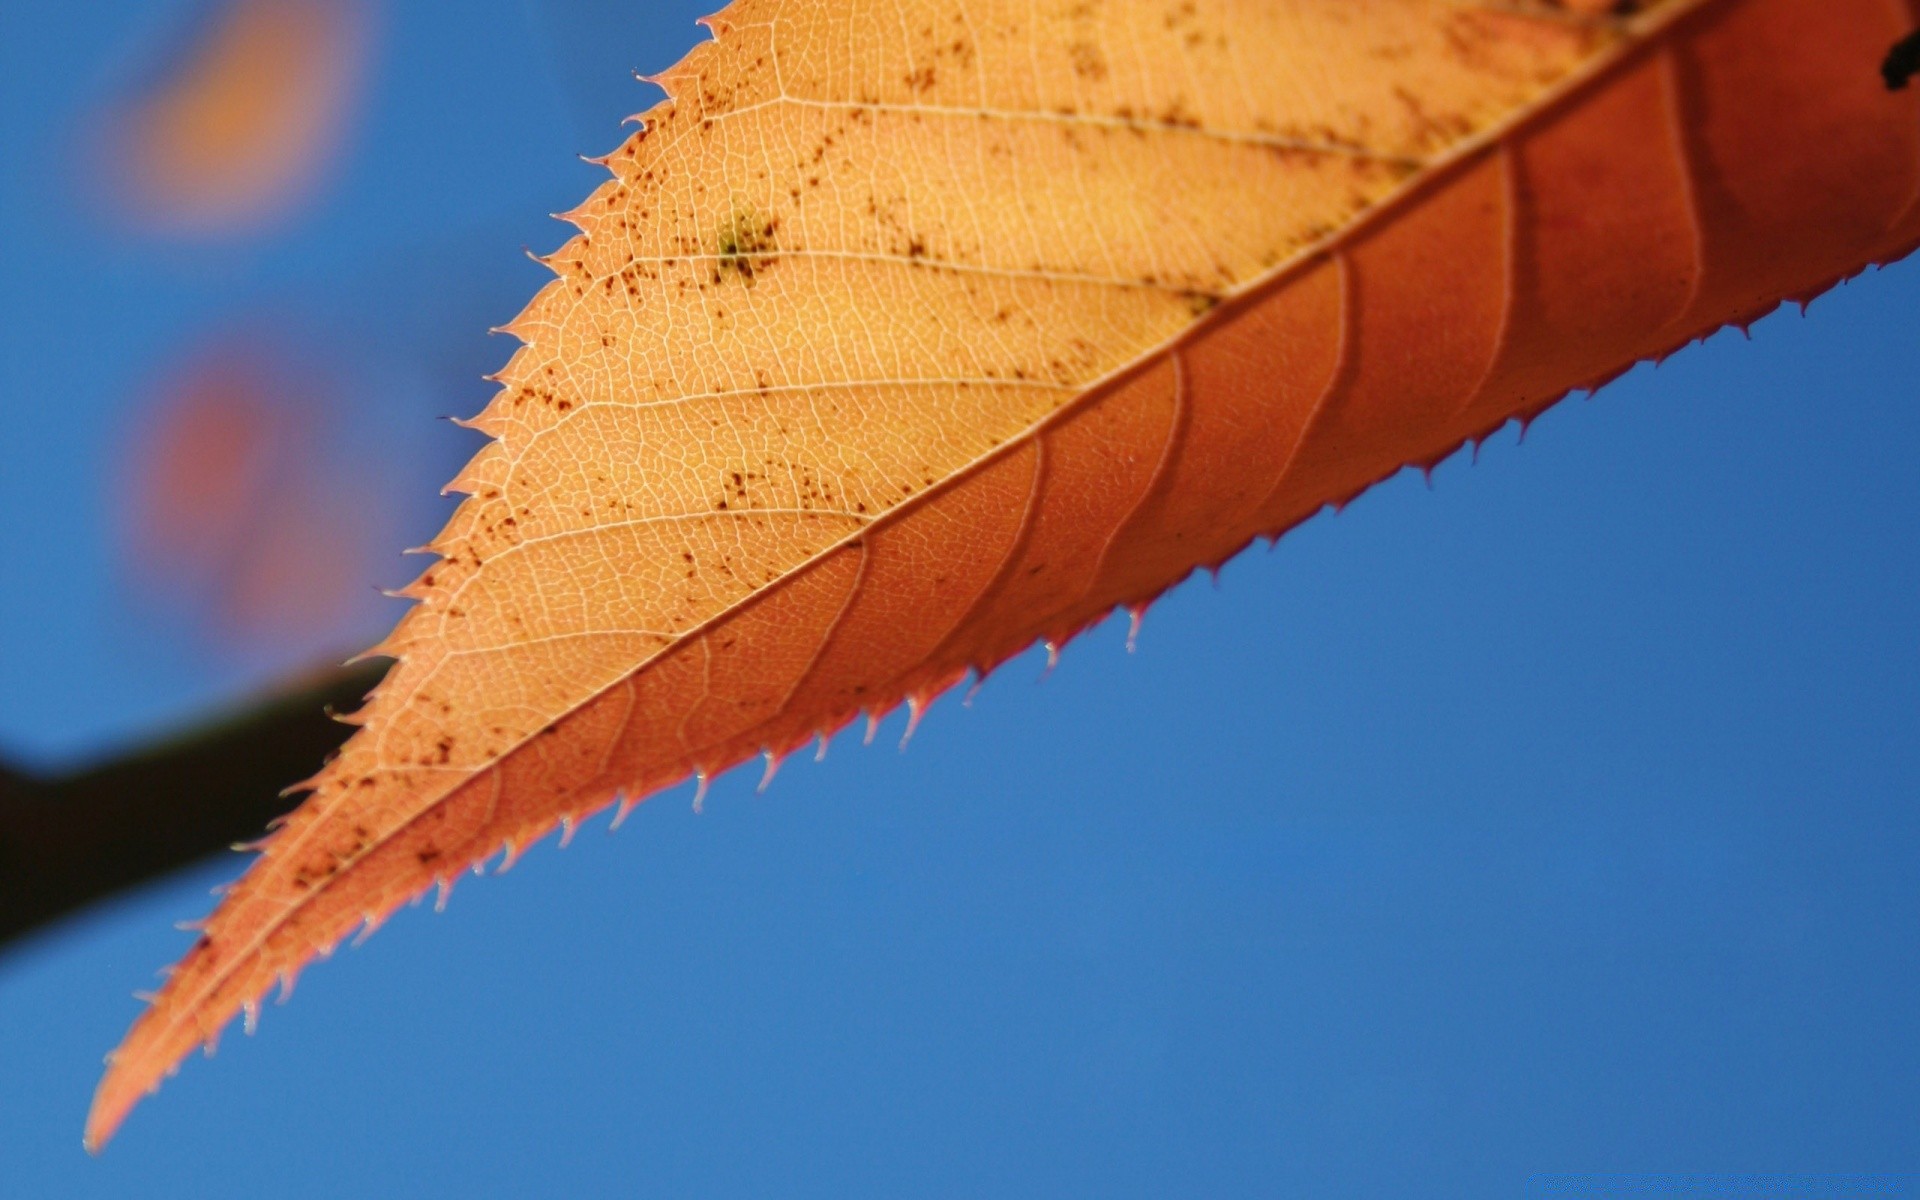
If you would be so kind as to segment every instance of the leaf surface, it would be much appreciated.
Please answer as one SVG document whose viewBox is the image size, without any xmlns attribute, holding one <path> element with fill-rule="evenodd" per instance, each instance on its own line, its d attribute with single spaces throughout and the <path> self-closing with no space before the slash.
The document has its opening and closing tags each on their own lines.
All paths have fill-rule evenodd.
<svg viewBox="0 0 1920 1200">
<path fill-rule="evenodd" d="M 771 761 L 861 715 L 914 707 L 1044 638 L 1052 644 L 1374 484 L 1701 335 L 1906 252 L 1920 235 L 1920 109 L 1879 76 L 1886 50 L 1917 22 L 1900 0 L 1667 0 L 1663 3 L 1175 0 L 1154 3 L 907 0 L 883 6 L 740 0 L 710 22 L 717 36 L 659 79 L 671 96 L 606 163 L 614 176 L 568 217 L 581 232 L 547 260 L 557 277 L 508 328 L 523 341 L 476 426 L 494 438 L 453 484 L 467 495 L 410 594 L 419 601 L 377 652 L 398 660 L 348 744 L 230 895 L 112 1060 L 88 1126 L 96 1147 L 180 1058 L 344 936 L 503 849 L 509 856 L 562 823 L 764 753 Z"/>
</svg>

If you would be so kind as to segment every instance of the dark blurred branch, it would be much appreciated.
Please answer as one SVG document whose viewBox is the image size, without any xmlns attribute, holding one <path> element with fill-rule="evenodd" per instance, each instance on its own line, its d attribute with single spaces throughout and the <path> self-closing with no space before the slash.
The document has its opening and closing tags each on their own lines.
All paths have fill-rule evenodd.
<svg viewBox="0 0 1920 1200">
<path fill-rule="evenodd" d="M 0 766 L 0 952 L 32 930 L 88 904 L 258 836 L 272 819 L 293 807 L 294 798 L 281 796 L 283 788 L 312 774 L 351 731 L 329 712 L 354 710 L 387 668 L 379 661 L 307 677 L 232 717 L 63 777 L 37 779 Z"/>
</svg>

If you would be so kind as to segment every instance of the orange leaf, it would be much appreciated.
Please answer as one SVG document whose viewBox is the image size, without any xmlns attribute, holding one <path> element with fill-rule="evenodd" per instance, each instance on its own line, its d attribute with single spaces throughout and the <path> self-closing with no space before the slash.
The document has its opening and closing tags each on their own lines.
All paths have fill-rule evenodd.
<svg viewBox="0 0 1920 1200">
<path fill-rule="evenodd" d="M 112 1062 L 88 1126 L 96 1146 L 183 1055 L 347 933 L 502 849 L 508 857 L 558 824 L 765 752 L 771 759 L 904 700 L 915 708 L 1043 637 L 1057 645 L 1094 622 L 1372 485 L 1700 335 L 1904 252 L 1920 237 L 1920 105 L 1882 82 L 1880 62 L 1915 19 L 1895 0 L 1672 0 L 1650 3 L 1201 0 L 1061 6 L 918 0 L 883 6 L 740 0 L 711 22 L 718 36 L 660 79 L 672 96 L 607 163 L 615 176 L 569 217 L 581 232 L 547 260 L 558 276 L 509 327 L 524 341 L 477 426 L 495 438 L 454 483 L 468 494 L 411 593 L 420 601 L 379 651 L 398 660 L 351 741 L 224 904 Z"/>
</svg>

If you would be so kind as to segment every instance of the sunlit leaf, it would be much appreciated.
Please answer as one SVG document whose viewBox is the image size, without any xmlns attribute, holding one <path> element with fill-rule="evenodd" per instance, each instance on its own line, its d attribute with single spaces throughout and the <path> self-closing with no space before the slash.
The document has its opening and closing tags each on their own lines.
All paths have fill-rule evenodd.
<svg viewBox="0 0 1920 1200">
<path fill-rule="evenodd" d="M 1040 638 L 1059 645 L 1118 606 L 1138 609 L 1190 572 L 1630 366 L 1908 250 L 1920 232 L 1920 106 L 1882 81 L 1880 63 L 1914 18 L 1888 0 L 1672 0 L 1638 5 L 1327 0 L 817 3 L 741 0 L 711 22 L 717 37 L 659 80 L 671 96 L 606 163 L 615 176 L 569 216 L 581 232 L 547 260 L 558 276 L 509 327 L 523 342 L 476 426 L 495 439 L 455 481 L 468 498 L 433 547 L 441 557 L 409 591 L 419 602 L 379 651 L 398 659 L 350 743 L 224 903 L 112 1062 L 88 1129 L 96 1146 L 186 1053 L 342 937 L 503 849 L 509 856 L 562 823 L 765 753 L 769 760 L 904 701 L 917 713 L 968 672 L 984 673 Z"/>
</svg>

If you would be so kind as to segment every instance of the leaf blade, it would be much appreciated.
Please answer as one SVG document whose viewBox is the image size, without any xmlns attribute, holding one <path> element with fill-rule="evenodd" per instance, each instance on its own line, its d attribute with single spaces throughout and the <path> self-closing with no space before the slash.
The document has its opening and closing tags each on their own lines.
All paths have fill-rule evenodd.
<svg viewBox="0 0 1920 1200">
<path fill-rule="evenodd" d="M 663 78 L 676 95 L 609 163 L 616 177 L 571 216 L 582 232 L 548 260 L 558 276 L 510 328 L 525 340 L 477 425 L 496 439 L 455 482 L 471 495 L 433 548 L 443 556 L 411 591 L 421 602 L 382 649 L 400 660 L 350 744 L 210 925 L 104 1079 L 87 1136 L 97 1146 L 169 1066 L 315 952 L 503 847 L 509 852 L 606 804 L 796 746 L 906 699 L 918 710 L 971 670 L 985 672 L 1040 637 L 1058 645 L 1117 605 L 1142 605 L 1179 578 L 1586 384 L 1912 245 L 1920 180 L 1914 99 L 1876 93 L 1878 56 L 1903 30 L 1897 9 L 1870 1 L 1675 0 L 1624 21 L 1410 3 L 1375 6 L 1358 34 L 1339 5 L 1246 6 L 1230 30 L 1343 84 L 1273 100 L 1309 117 L 1267 120 L 1249 97 L 1255 59 L 1128 80 L 1113 30 L 988 33 L 928 2 L 928 37 L 906 28 L 890 56 L 851 53 L 887 41 L 856 14 L 742 1 L 714 21 L 722 35 Z M 1222 11 L 1180 6 L 1191 22 L 1114 16 L 1165 65 L 1218 43 Z M 1055 70 L 1013 64 L 1021 39 L 1061 55 Z M 1201 180 L 1189 191 L 1155 186 L 1169 165 Z M 1386 60 L 1429 90 L 1401 100 Z M 1757 160 L 1757 137 L 1795 170 Z"/>
</svg>

